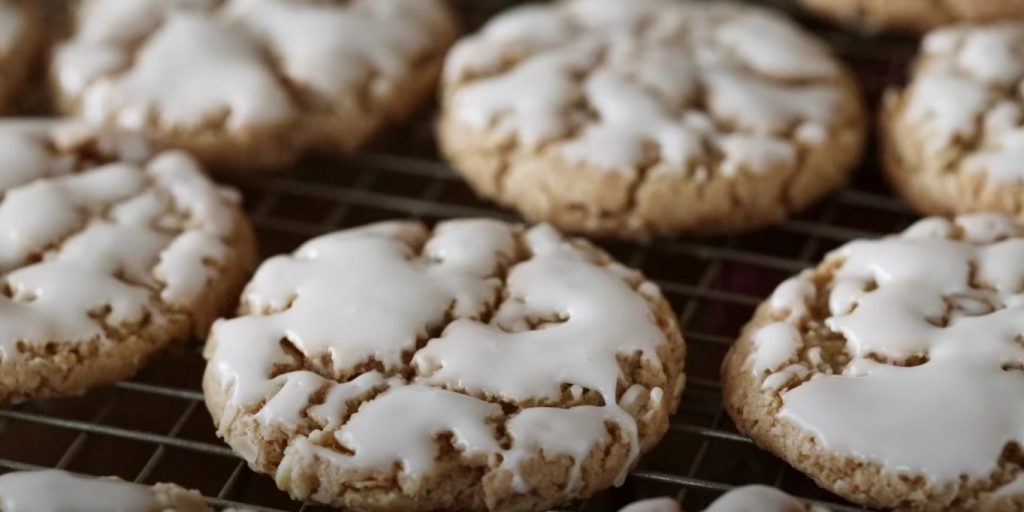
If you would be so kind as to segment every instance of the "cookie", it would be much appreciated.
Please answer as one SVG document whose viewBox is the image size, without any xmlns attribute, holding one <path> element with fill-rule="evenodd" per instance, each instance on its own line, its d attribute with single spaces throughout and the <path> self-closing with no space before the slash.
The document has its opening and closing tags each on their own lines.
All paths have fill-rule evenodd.
<svg viewBox="0 0 1024 512">
<path fill-rule="evenodd" d="M 528 229 L 494 220 L 451 220 L 430 229 L 417 222 L 386 222 L 334 233 L 307 242 L 293 254 L 270 259 L 262 265 L 242 295 L 241 317 L 215 322 L 208 341 L 204 394 L 218 433 L 255 471 L 274 475 L 278 486 L 297 499 L 362 510 L 545 510 L 622 482 L 637 460 L 663 436 L 682 389 L 684 345 L 671 308 L 655 285 L 582 240 L 566 238 L 546 224 Z"/>
<path fill-rule="evenodd" d="M 885 167 L 891 183 L 915 208 L 925 213 L 946 215 L 982 211 L 998 211 L 1024 219 L 1024 102 L 1019 91 L 1024 85 L 1024 21 L 982 26 L 959 26 L 941 29 L 930 34 L 923 40 L 921 55 L 917 58 L 910 82 L 905 88 L 887 91 L 881 120 Z"/>
<path fill-rule="evenodd" d="M 158 484 L 152 487 L 122 481 L 115 478 L 93 478 L 78 476 L 61 470 L 43 470 L 8 473 L 0 477 L 0 508 L 6 512 L 53 511 L 98 512 L 212 512 L 198 492 L 186 490 L 172 484 Z"/>
<path fill-rule="evenodd" d="M 1024 509 L 1024 469 L 1020 448 L 1024 440 L 1024 394 L 1024 346 L 1021 341 L 1024 330 L 1024 230 L 1009 217 L 992 213 L 965 215 L 952 221 L 937 217 L 920 221 L 902 234 L 871 241 L 854 241 L 829 254 L 819 266 L 784 282 L 758 310 L 726 358 L 723 369 L 725 406 L 739 428 L 762 446 L 813 478 L 819 485 L 856 503 L 886 509 L 933 511 L 1011 511 Z"/>
<path fill-rule="evenodd" d="M 256 252 L 250 227 L 239 209 L 237 193 L 215 186 L 191 157 L 179 151 L 162 153 L 136 163 L 96 160 L 101 149 L 110 147 L 75 126 L 47 121 L 4 121 L 0 123 L 0 267 L 2 274 L 0 313 L 0 402 L 83 393 L 87 388 L 129 377 L 152 355 L 171 344 L 204 335 L 212 321 L 232 306 L 254 263 Z"/>
<path fill-rule="evenodd" d="M 870 30 L 886 30 L 917 33 L 922 33 L 940 26 L 962 22 L 988 22 L 1024 16 L 1024 0 L 943 0 L 937 2 L 933 0 L 800 0 L 804 7 L 820 15 L 844 24 L 853 25 Z"/>
<path fill-rule="evenodd" d="M 1 0 L 0 5 L 0 78 L 0 113 L 9 113 L 15 106 L 15 95 L 25 89 L 35 58 L 39 52 L 42 41 L 42 28 L 33 2 L 13 0 Z"/>
<path fill-rule="evenodd" d="M 815 506 L 811 507 L 806 506 L 798 500 L 775 488 L 762 485 L 750 485 L 736 488 L 726 493 L 709 506 L 704 512 L 829 512 L 824 508 Z M 678 502 L 671 498 L 655 498 L 636 502 L 621 509 L 620 512 L 683 512 Z"/>
<path fill-rule="evenodd" d="M 600 236 L 644 237 L 688 231 L 708 232 L 745 230 L 777 222 L 842 184 L 860 155 L 865 127 L 863 107 L 851 76 L 824 46 L 786 19 L 770 11 L 730 4 L 681 3 L 669 0 L 570 0 L 551 4 L 518 7 L 492 20 L 481 32 L 458 42 L 445 63 L 443 105 L 438 136 L 445 154 L 479 194 L 516 209 L 531 220 L 550 222 L 566 230 Z"/>
<path fill-rule="evenodd" d="M 158 146 L 184 148 L 214 167 L 245 169 L 272 168 L 291 161 L 306 148 L 345 153 L 361 146 L 386 123 L 402 119 L 432 94 L 447 45 L 455 38 L 454 22 L 441 0 L 370 0 L 307 2 L 296 0 L 137 0 L 89 0 L 79 9 L 75 34 L 57 50 L 50 70 L 58 103 L 65 113 L 80 115 L 92 123 L 113 130 L 144 134 Z"/>
</svg>

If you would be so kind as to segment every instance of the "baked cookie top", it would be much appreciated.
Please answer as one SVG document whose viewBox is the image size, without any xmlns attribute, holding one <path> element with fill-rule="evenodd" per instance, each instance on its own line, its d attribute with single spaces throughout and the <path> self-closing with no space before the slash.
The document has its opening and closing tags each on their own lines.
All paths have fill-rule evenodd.
<svg viewBox="0 0 1024 512">
<path fill-rule="evenodd" d="M 27 358 L 45 357 L 55 344 L 103 345 L 130 336 L 134 330 L 156 329 L 185 319 L 196 333 L 204 334 L 215 311 L 201 310 L 207 293 L 227 265 L 241 265 L 238 248 L 230 247 L 244 221 L 239 210 L 237 193 L 214 185 L 191 158 L 181 152 L 166 152 L 131 164 L 128 160 L 105 163 L 95 160 L 103 148 L 111 148 L 77 125 L 48 121 L 5 121 L 0 124 L 0 268 L 4 292 L 0 298 L 0 353 L 5 366 Z"/>
<path fill-rule="evenodd" d="M 821 265 L 783 283 L 761 309 L 727 359 L 725 370 L 727 404 L 743 429 L 830 489 L 857 501 L 887 507 L 923 508 L 926 504 L 952 510 L 1002 510 L 988 507 L 1002 500 L 1024 501 L 1024 474 L 1012 455 L 1024 437 L 1023 396 L 1024 334 L 1024 230 L 1007 217 L 996 214 L 976 214 L 949 220 L 934 217 L 919 222 L 901 234 L 877 240 L 852 242 L 830 254 Z"/>
<path fill-rule="evenodd" d="M 441 222 L 432 230 L 416 222 L 388 222 L 326 235 L 306 243 L 292 255 L 272 258 L 261 266 L 243 294 L 240 318 L 218 321 L 211 330 L 204 390 L 220 434 L 257 469 L 277 472 L 278 485 L 305 499 L 301 489 L 320 489 L 313 499 L 338 505 L 372 507 L 352 496 L 368 481 L 398 482 L 394 492 L 417 497 L 403 506 L 426 509 L 453 507 L 493 508 L 517 499 L 533 499 L 528 509 L 543 509 L 622 480 L 639 455 L 661 437 L 683 386 L 683 343 L 670 308 L 655 285 L 581 240 L 564 238 L 548 225 L 526 229 L 490 219 Z M 469 469 L 474 473 L 463 496 L 453 503 L 434 500 L 427 483 Z M 318 470 L 319 483 L 299 482 L 296 473 Z"/>
<path fill-rule="evenodd" d="M 126 482 L 113 478 L 88 478 L 57 470 L 43 470 L 10 473 L 0 476 L 0 507 L 6 512 L 109 512 L 113 511 L 128 512 L 212 512 L 198 493 L 186 490 L 172 484 L 158 484 L 152 487 Z"/>
<path fill-rule="evenodd" d="M 365 0 L 314 2 L 287 0 L 89 0 L 79 10 L 75 34 L 57 49 L 51 72 L 63 104 L 92 122 L 124 129 L 163 133 L 196 132 L 195 137 L 229 134 L 239 139 L 272 130 L 282 136 L 276 143 L 312 144 L 308 139 L 324 135 L 315 131 L 324 128 L 310 119 L 335 111 L 386 117 L 391 102 L 418 76 L 422 62 L 441 54 L 455 34 L 452 19 L 441 0 Z M 280 131 L 297 123 L 297 133 Z"/>
<path fill-rule="evenodd" d="M 966 25 L 940 29 L 929 34 L 922 42 L 922 53 L 917 59 L 910 84 L 901 92 L 893 94 L 900 104 L 892 113 L 893 135 L 915 145 L 919 155 L 919 172 L 976 174 L 997 184 L 1020 184 L 1024 177 L 1024 99 L 1024 22 L 1006 22 L 989 25 Z"/>
<path fill-rule="evenodd" d="M 489 22 L 481 32 L 458 43 L 445 63 L 446 110 L 456 121 L 485 134 L 495 146 L 517 146 L 609 172 L 640 176 L 644 173 L 675 173 L 700 181 L 770 172 L 784 173 L 798 167 L 802 148 L 827 145 L 839 132 L 860 129 L 859 102 L 845 72 L 824 46 L 787 20 L 766 10 L 730 4 L 691 4 L 657 0 L 572 0 L 515 8 Z"/>
</svg>

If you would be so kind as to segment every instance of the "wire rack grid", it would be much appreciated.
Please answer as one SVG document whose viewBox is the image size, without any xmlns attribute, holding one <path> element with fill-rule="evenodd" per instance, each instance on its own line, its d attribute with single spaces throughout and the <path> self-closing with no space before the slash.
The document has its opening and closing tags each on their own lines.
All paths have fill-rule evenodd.
<svg viewBox="0 0 1024 512">
<path fill-rule="evenodd" d="M 808 211 L 772 229 L 746 235 L 711 238 L 676 237 L 645 244 L 606 242 L 600 244 L 628 265 L 639 268 L 659 284 L 676 309 L 688 343 L 687 389 L 669 432 L 656 450 L 644 457 L 625 485 L 574 506 L 579 511 L 612 511 L 639 497 L 677 496 L 688 510 L 699 510 L 724 491 L 741 484 L 765 483 L 838 511 L 860 510 L 817 488 L 810 480 L 759 449 L 737 431 L 722 408 L 718 370 L 723 355 L 757 304 L 785 277 L 812 264 L 828 251 L 851 239 L 876 236 L 900 229 L 913 220 L 913 213 L 882 184 L 872 146 L 852 185 Z M 84 474 L 111 475 L 142 483 L 172 481 L 201 491 L 215 507 L 243 507 L 260 511 L 314 511 L 320 508 L 291 501 L 268 477 L 253 474 L 215 435 L 199 387 L 203 364 L 197 344 L 160 357 L 134 379 L 75 398 L 33 402 L 0 409 L 0 470 L 60 468 Z M 515 219 L 514 215 L 478 199 L 437 156 L 432 136 L 433 109 L 426 109 L 417 118 L 394 129 L 365 152 L 342 158 L 310 157 L 286 172 L 271 175 L 218 177 L 242 191 L 265 256 L 290 251 L 309 237 L 345 227 L 391 218 L 439 219 L 471 215 Z M 836 48 L 858 74 L 872 109 L 885 85 L 898 81 L 915 44 L 911 41 L 867 36 L 824 25 L 795 12 L 787 0 L 761 0 L 794 15 Z M 455 0 L 468 29 L 516 2 L 509 0 Z"/>
</svg>

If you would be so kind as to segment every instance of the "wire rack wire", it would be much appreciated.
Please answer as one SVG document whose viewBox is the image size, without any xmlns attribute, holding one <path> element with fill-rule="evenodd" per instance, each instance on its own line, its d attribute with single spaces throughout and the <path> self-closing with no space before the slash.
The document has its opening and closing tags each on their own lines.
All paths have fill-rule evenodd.
<svg viewBox="0 0 1024 512">
<path fill-rule="evenodd" d="M 726 350 L 757 304 L 785 277 L 816 262 L 824 253 L 853 238 L 871 237 L 901 229 L 914 218 L 905 204 L 890 195 L 880 178 L 871 147 L 851 186 L 829 198 L 815 208 L 772 229 L 746 235 L 711 238 L 678 237 L 643 243 L 604 242 L 600 244 L 625 263 L 640 268 L 660 285 L 676 309 L 688 343 L 688 385 L 678 413 L 661 445 L 643 459 L 626 484 L 575 506 L 574 511 L 612 511 L 639 497 L 677 496 L 688 510 L 699 510 L 724 491 L 741 484 L 765 483 L 838 511 L 859 510 L 830 495 L 738 433 L 721 406 L 719 366 Z M 197 344 L 160 357 L 134 379 L 75 398 L 33 402 L 0 409 L 0 470 L 59 468 L 85 474 L 118 476 L 126 480 L 147 483 L 169 480 L 201 491 L 215 507 L 235 506 L 264 511 L 313 511 L 322 509 L 292 501 L 267 477 L 254 474 L 216 437 L 199 388 L 203 363 Z M 426 109 L 417 119 L 396 128 L 367 151 L 344 158 L 310 157 L 279 174 L 218 176 L 220 180 L 242 190 L 265 256 L 290 251 L 309 237 L 345 227 L 391 218 L 439 219 L 464 216 L 516 217 L 475 197 L 468 187 L 438 158 L 432 136 L 432 109 Z M 914 41 L 866 36 L 813 21 L 784 0 L 761 1 L 790 12 L 836 48 L 858 74 L 872 109 L 884 86 L 899 80 Z M 489 16 L 517 2 L 506 0 L 459 0 L 454 2 L 470 30 Z"/>
</svg>

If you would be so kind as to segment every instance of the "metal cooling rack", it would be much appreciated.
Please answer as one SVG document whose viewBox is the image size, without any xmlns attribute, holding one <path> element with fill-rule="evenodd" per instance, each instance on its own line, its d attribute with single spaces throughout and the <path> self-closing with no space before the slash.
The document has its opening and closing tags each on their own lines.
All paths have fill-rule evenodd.
<svg viewBox="0 0 1024 512">
<path fill-rule="evenodd" d="M 623 262 L 641 269 L 660 285 L 676 309 L 688 343 L 688 387 L 663 443 L 643 460 L 623 487 L 608 491 L 574 508 L 583 511 L 612 511 L 637 498 L 664 495 L 679 497 L 687 510 L 698 510 L 732 486 L 755 483 L 771 485 L 838 511 L 860 510 L 817 488 L 810 480 L 760 450 L 737 432 L 721 406 L 721 386 L 717 376 L 721 359 L 756 305 L 785 277 L 816 262 L 824 253 L 852 238 L 875 236 L 901 229 L 914 218 L 910 210 L 881 184 L 874 148 L 868 148 L 866 162 L 858 171 L 853 184 L 810 211 L 769 230 L 742 236 L 662 239 L 649 244 L 609 242 L 601 244 Z M 0 409 L 0 467 L 8 470 L 58 468 L 92 475 L 116 475 L 126 480 L 147 483 L 169 480 L 201 491 L 214 506 L 240 506 L 263 511 L 312 511 L 324 509 L 299 504 L 277 489 L 270 478 L 252 473 L 216 436 L 199 392 L 203 362 L 197 345 L 157 359 L 134 380 L 94 391 L 83 397 L 36 402 Z M 344 159 L 312 156 L 284 173 L 254 176 L 220 176 L 221 180 L 242 190 L 265 256 L 287 252 L 313 235 L 377 220 L 408 217 L 430 220 L 462 216 L 515 217 L 477 198 L 437 156 L 432 137 L 432 111 L 428 109 L 415 120 L 397 128 L 367 151 Z M 913 41 L 867 37 L 816 22 L 793 9 L 785 0 L 762 0 L 790 12 L 837 48 L 859 74 L 872 109 L 883 86 L 899 79 Z M 456 0 L 468 29 L 514 2 L 506 0 Z"/>
</svg>

